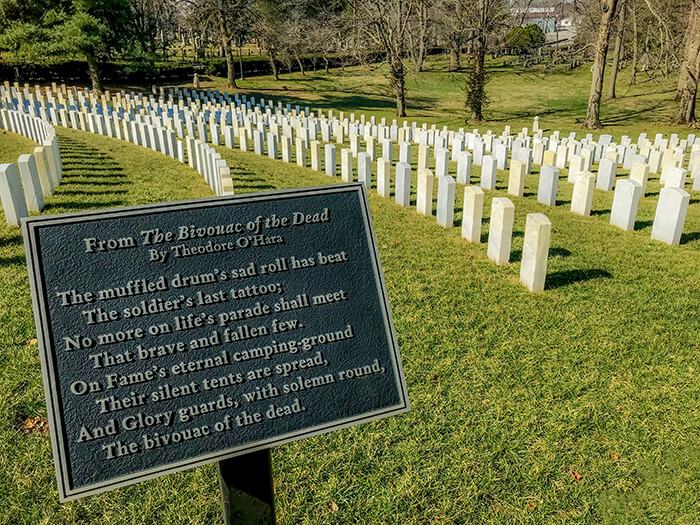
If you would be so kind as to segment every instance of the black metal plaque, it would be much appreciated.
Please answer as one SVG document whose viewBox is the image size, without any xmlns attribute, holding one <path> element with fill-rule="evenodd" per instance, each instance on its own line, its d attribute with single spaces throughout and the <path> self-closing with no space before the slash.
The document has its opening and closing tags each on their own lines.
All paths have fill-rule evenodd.
<svg viewBox="0 0 700 525">
<path fill-rule="evenodd" d="M 73 499 L 158 476 L 409 410 L 409 403 L 367 202 L 362 184 L 348 184 L 25 219 L 23 227 L 60 499 Z"/>
</svg>

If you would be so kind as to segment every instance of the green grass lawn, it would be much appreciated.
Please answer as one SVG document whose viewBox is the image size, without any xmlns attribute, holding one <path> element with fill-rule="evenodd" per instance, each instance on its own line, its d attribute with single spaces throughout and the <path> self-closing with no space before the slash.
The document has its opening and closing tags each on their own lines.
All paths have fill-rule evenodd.
<svg viewBox="0 0 700 525">
<path fill-rule="evenodd" d="M 513 56 L 488 61 L 489 82 L 486 90 L 492 104 L 484 112 L 486 122 L 467 126 L 496 130 L 499 134 L 507 124 L 514 130 L 527 126 L 531 129 L 533 117 L 539 115 L 544 131 L 582 132 L 580 124 L 585 117 L 591 80 L 590 63 L 569 71 L 566 65 L 552 67 L 541 65 L 525 68 L 521 66 L 504 65 L 504 61 L 513 61 Z M 278 82 L 271 76 L 252 77 L 238 83 L 240 92 L 313 108 L 331 109 L 395 119 L 395 102 L 389 91 L 386 66 L 365 66 L 314 72 L 283 74 Z M 631 72 L 623 69 L 618 75 L 617 90 L 619 98 L 613 100 L 603 99 L 601 115 L 606 131 L 616 135 L 629 134 L 635 141 L 640 132 L 648 132 L 652 139 L 655 133 L 689 133 L 687 128 L 668 125 L 675 109 L 674 97 L 677 77 L 673 75 L 662 79 L 652 79 L 645 73 L 638 73 L 636 85 L 630 86 Z M 407 120 L 449 126 L 454 129 L 465 126 L 464 72 L 448 72 L 446 56 L 429 57 L 424 73 L 407 75 Z M 207 77 L 201 87 L 225 90 L 225 78 Z"/>
<path fill-rule="evenodd" d="M 0 143 L 2 146 L 0 149 L 0 164 L 5 163 L 16 163 L 19 156 L 23 154 L 31 154 L 38 145 L 29 139 L 22 136 L 6 130 L 0 129 Z"/>
<path fill-rule="evenodd" d="M 272 451 L 279 524 L 501 524 L 528 523 L 691 524 L 700 522 L 700 321 L 700 201 L 694 192 L 682 245 L 670 247 L 649 238 L 659 187 L 655 178 L 640 206 L 636 231 L 626 233 L 608 225 L 612 194 L 595 190 L 593 217 L 581 218 L 568 212 L 571 188 L 563 171 L 557 208 L 536 203 L 537 174 L 528 176 L 525 198 L 512 198 L 516 207 L 511 263 L 499 267 L 486 258 L 486 245 L 461 241 L 458 228 L 444 230 L 433 220 L 368 192 L 412 406 L 411 413 L 282 446 Z M 0 523 L 55 524 L 150 523 L 205 524 L 221 522 L 217 476 L 214 467 L 199 468 L 62 505 L 58 503 L 49 439 L 40 433 L 21 434 L 20 428 L 25 419 L 46 414 L 24 254 L 19 228 L 0 226 L 0 445 Z M 45 214 L 210 196 L 208 187 L 193 170 L 152 151 L 104 137 L 58 128 L 65 180 L 48 204 Z M 224 148 L 216 148 L 228 160 L 237 193 L 333 183 L 339 181 L 306 168 Z M 554 222 L 546 292 L 531 294 L 518 282 L 525 216 L 534 212 L 543 212 Z M 1 160 L 32 149 L 32 143 L 8 133 L 0 135 Z M 491 197 L 505 196 L 506 172 L 499 172 L 498 190 L 486 193 L 482 238 L 486 238 Z M 458 184 L 456 224 L 461 220 L 462 186 Z"/>
</svg>

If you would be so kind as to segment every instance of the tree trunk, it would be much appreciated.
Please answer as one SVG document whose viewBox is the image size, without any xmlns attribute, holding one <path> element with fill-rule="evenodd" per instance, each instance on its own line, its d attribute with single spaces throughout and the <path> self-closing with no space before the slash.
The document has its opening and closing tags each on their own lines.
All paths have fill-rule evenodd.
<svg viewBox="0 0 700 525">
<path fill-rule="evenodd" d="M 423 51 L 419 51 L 415 54 L 414 59 L 414 67 L 416 72 L 422 72 L 423 70 L 424 63 L 425 59 L 425 54 Z"/>
<path fill-rule="evenodd" d="M 467 77 L 467 106 L 471 113 L 471 120 L 478 122 L 483 121 L 483 108 L 486 102 L 485 86 L 486 84 L 485 59 L 486 51 L 486 39 L 485 35 L 479 35 L 473 41 L 473 47 L 474 51 L 473 58 L 473 65 Z"/>
<path fill-rule="evenodd" d="M 451 36 L 449 40 L 450 52 L 450 62 L 449 71 L 457 71 L 461 68 L 460 59 L 461 43 L 462 45 L 461 35 L 455 31 Z M 460 25 L 463 21 L 463 15 L 462 2 L 458 0 L 455 4 L 454 20 Z M 482 18 L 488 8 L 485 4 L 482 3 Z"/>
<path fill-rule="evenodd" d="M 617 0 L 605 0 L 603 4 L 603 11 L 596 46 L 591 87 L 589 98 L 586 118 L 582 126 L 587 129 L 601 129 L 600 116 L 600 103 L 601 99 L 606 61 L 609 44 L 610 28 L 610 22 L 614 15 L 617 4 Z"/>
<path fill-rule="evenodd" d="M 427 19 L 427 9 L 424 2 L 419 2 L 418 8 L 418 36 L 417 34 L 418 41 L 417 45 L 412 45 L 414 67 L 416 72 L 422 72 L 426 54 L 426 37 L 428 20 Z"/>
<path fill-rule="evenodd" d="M 269 54 L 269 59 L 275 80 L 280 80 L 279 77 L 279 73 L 275 59 L 274 53 L 272 50 L 268 50 Z"/>
<path fill-rule="evenodd" d="M 687 71 L 685 67 L 687 63 L 687 59 L 694 51 L 692 48 L 693 44 L 692 37 L 694 15 L 695 15 L 697 9 L 698 1 L 694 0 L 691 9 L 688 19 L 688 24 L 686 28 L 685 41 L 685 53 L 683 62 L 679 71 L 679 76 L 675 100 L 680 101 L 681 93 L 685 84 L 685 75 Z"/>
<path fill-rule="evenodd" d="M 398 58 L 392 61 L 390 69 L 396 101 L 396 113 L 397 117 L 406 117 L 405 104 L 405 72 L 403 62 L 400 58 Z"/>
<path fill-rule="evenodd" d="M 609 86 L 609 98 L 614 99 L 616 98 L 616 92 L 615 92 L 617 76 L 619 68 L 620 58 L 624 44 L 625 15 L 626 7 L 626 0 L 622 0 L 621 4 L 617 29 L 617 33 L 614 51 L 612 70 Z"/>
<path fill-rule="evenodd" d="M 633 57 L 631 85 L 636 82 L 636 78 L 639 56 L 639 49 L 638 42 L 639 36 L 635 3 L 633 0 L 630 5 L 632 21 L 633 41 Z"/>
<path fill-rule="evenodd" d="M 457 41 L 451 40 L 449 46 L 450 44 L 449 66 L 448 71 L 457 71 L 461 68 L 459 50 Z"/>
<path fill-rule="evenodd" d="M 325 69 L 326 73 L 329 73 L 329 60 L 328 58 L 324 56 L 323 58 L 325 65 Z"/>
<path fill-rule="evenodd" d="M 686 52 L 683 64 L 679 76 L 679 84 L 677 92 L 677 98 L 679 101 L 679 106 L 673 122 L 677 124 L 689 124 L 696 121 L 695 112 L 696 101 L 698 86 L 698 81 L 700 77 L 700 0 L 694 0 L 689 19 L 686 41 Z"/>
<path fill-rule="evenodd" d="M 302 76 L 305 76 L 305 70 L 302 62 L 299 56 L 295 54 L 294 56 L 297 63 L 300 69 Z"/>
<path fill-rule="evenodd" d="M 193 51 L 195 60 L 197 60 L 200 58 L 199 39 L 194 34 L 192 38 Z"/>
<path fill-rule="evenodd" d="M 234 59 L 231 49 L 226 53 L 227 71 L 227 88 L 237 88 L 235 77 L 234 63 Z"/>
<path fill-rule="evenodd" d="M 234 60 L 231 39 L 224 33 L 225 36 L 222 39 L 222 48 L 226 59 L 227 67 L 227 88 L 237 88 L 235 78 L 234 64 Z"/>
<path fill-rule="evenodd" d="M 240 76 L 240 80 L 243 81 L 244 79 L 244 72 L 242 56 L 242 48 L 243 47 L 239 46 L 239 52 L 238 56 L 239 56 Z"/>
<path fill-rule="evenodd" d="M 102 93 L 103 89 L 102 79 L 98 61 L 96 57 L 91 53 L 87 53 L 86 58 L 88 65 L 89 73 L 92 85 L 92 90 L 98 93 Z"/>
</svg>

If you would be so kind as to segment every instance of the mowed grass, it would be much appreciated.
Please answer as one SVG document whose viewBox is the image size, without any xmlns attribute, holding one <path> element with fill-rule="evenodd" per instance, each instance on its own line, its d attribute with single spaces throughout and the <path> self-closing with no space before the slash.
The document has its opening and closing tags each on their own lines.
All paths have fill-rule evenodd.
<svg viewBox="0 0 700 525">
<path fill-rule="evenodd" d="M 286 445 L 272 451 L 278 518 L 280 524 L 386 524 L 641 523 L 687 524 L 700 522 L 700 346 L 700 201 L 694 192 L 682 245 L 670 247 L 649 238 L 659 185 L 654 179 L 640 206 L 637 231 L 624 233 L 608 224 L 612 194 L 595 190 L 593 217 L 581 218 L 568 212 L 571 188 L 563 171 L 557 208 L 536 203 L 537 174 L 528 176 L 525 198 L 517 198 L 511 264 L 497 266 L 486 258 L 486 244 L 467 244 L 459 235 L 463 186 L 458 185 L 456 228 L 443 230 L 434 220 L 368 192 L 412 406 L 411 413 Z M 221 523 L 217 476 L 214 467 L 199 468 L 62 505 L 58 504 L 49 439 L 41 434 L 23 435 L 18 429 L 26 418 L 46 415 L 20 230 L 3 226 L 0 230 L 0 407 L 0 523 Z M 45 213 L 173 200 L 211 195 L 196 172 L 152 151 L 103 137 L 59 129 L 66 178 Z M 305 168 L 225 148 L 216 148 L 227 160 L 238 193 L 334 183 L 340 181 Z M 526 213 L 543 212 L 554 222 L 546 291 L 531 295 L 518 281 Z M 498 190 L 486 193 L 482 238 L 486 240 L 491 197 L 505 196 L 506 172 L 499 172 Z M 0 149 L 25 145 L 14 135 L 3 135 Z"/>
<path fill-rule="evenodd" d="M 23 154 L 31 154 L 38 145 L 29 139 L 15 133 L 0 128 L 0 143 L 3 147 L 0 147 L 0 164 L 5 163 L 16 163 L 19 156 Z"/>
<path fill-rule="evenodd" d="M 442 56 L 428 57 L 424 72 L 407 74 L 407 118 L 403 120 L 450 126 L 452 130 L 464 126 L 468 128 L 492 129 L 499 134 L 508 124 L 516 134 L 523 126 L 532 129 L 533 118 L 540 115 L 543 131 L 582 132 L 581 125 L 585 117 L 591 80 L 590 63 L 586 63 L 570 71 L 567 65 L 550 66 L 542 64 L 526 68 L 519 65 L 505 65 L 513 61 L 513 56 L 487 61 L 489 106 L 484 111 L 485 123 L 467 124 L 464 89 L 465 72 L 447 72 L 448 60 Z M 396 102 L 390 92 L 387 66 L 368 65 L 323 71 L 287 74 L 282 71 L 279 82 L 271 76 L 252 77 L 238 82 L 239 92 L 280 101 L 309 107 L 314 111 L 342 110 L 348 114 L 371 114 L 391 120 L 395 117 Z M 617 89 L 618 99 L 607 100 L 607 85 L 612 68 L 608 67 L 600 118 L 607 131 L 616 135 L 629 134 L 635 141 L 640 132 L 647 132 L 652 140 L 656 133 L 689 133 L 687 128 L 668 125 L 677 107 L 674 99 L 677 76 L 653 77 L 644 72 L 638 72 L 635 85 L 631 85 L 631 70 L 625 69 L 618 74 Z M 225 79 L 206 76 L 201 87 L 226 90 Z"/>
</svg>

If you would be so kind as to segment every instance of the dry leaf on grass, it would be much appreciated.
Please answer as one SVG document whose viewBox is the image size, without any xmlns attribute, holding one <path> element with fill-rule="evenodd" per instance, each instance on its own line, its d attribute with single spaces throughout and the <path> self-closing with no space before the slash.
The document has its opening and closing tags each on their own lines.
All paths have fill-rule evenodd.
<svg viewBox="0 0 700 525">
<path fill-rule="evenodd" d="M 339 508 L 338 504 L 334 502 L 330 502 L 329 505 L 328 504 L 330 510 L 335 513 L 336 512 L 340 509 Z"/>
<path fill-rule="evenodd" d="M 27 418 L 20 426 L 20 432 L 26 435 L 32 433 L 37 433 L 43 435 L 49 435 L 49 428 L 48 421 L 44 419 L 39 416 L 36 416 L 32 418 Z"/>
<path fill-rule="evenodd" d="M 27 345 L 34 345 L 38 343 L 38 340 L 35 338 L 31 339 L 28 339 L 26 342 Z"/>
<path fill-rule="evenodd" d="M 574 471 L 571 472 L 571 477 L 573 481 L 577 482 L 581 480 L 582 476 L 578 473 Z"/>
</svg>

